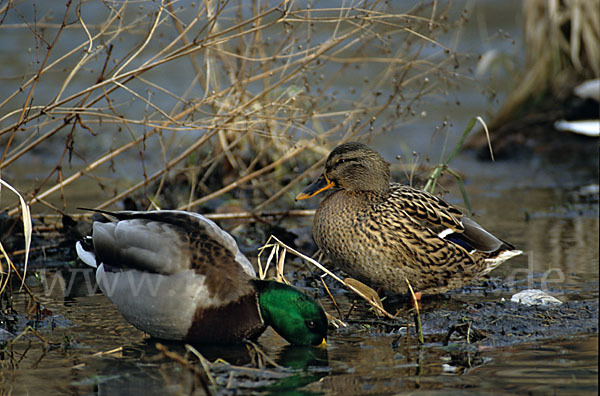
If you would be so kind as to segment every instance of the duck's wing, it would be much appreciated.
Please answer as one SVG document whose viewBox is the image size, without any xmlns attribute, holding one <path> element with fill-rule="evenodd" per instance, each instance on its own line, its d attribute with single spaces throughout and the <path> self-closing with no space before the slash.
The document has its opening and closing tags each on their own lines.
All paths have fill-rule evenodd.
<svg viewBox="0 0 600 396">
<path fill-rule="evenodd" d="M 480 225 L 473 220 L 463 215 L 461 221 L 465 230 L 461 233 L 453 233 L 448 235 L 447 238 L 448 239 L 464 246 L 464 244 L 473 249 L 485 253 L 491 253 L 504 250 L 514 250 L 514 246 L 498 238 L 487 231 Z"/>
<path fill-rule="evenodd" d="M 152 212 L 101 212 L 107 216 L 94 223 L 90 246 L 85 240 L 78 244 L 78 252 L 83 259 L 98 264 L 97 279 L 101 289 L 128 321 L 154 337 L 201 342 L 232 342 L 258 335 L 264 328 L 258 309 L 256 291 L 250 281 L 255 276 L 252 266 L 239 250 L 233 238 L 211 221 L 198 214 L 180 211 L 156 211 Z"/>
<path fill-rule="evenodd" d="M 469 252 L 476 251 L 489 253 L 497 251 L 514 249 L 514 247 L 491 234 L 480 225 L 466 216 L 459 210 L 438 197 L 424 191 L 398 184 L 393 184 L 391 190 L 392 197 L 391 201 L 397 203 L 410 219 L 417 222 L 434 233 L 441 238 L 461 246 Z"/>
<path fill-rule="evenodd" d="M 123 211 L 119 212 L 102 212 L 114 218 L 113 221 L 104 222 L 96 221 L 93 225 L 93 245 L 97 260 L 109 267 L 125 269 L 131 268 L 154 273 L 169 274 L 194 268 L 200 274 L 206 270 L 207 265 L 218 264 L 222 266 L 238 266 L 249 276 L 256 276 L 252 265 L 240 251 L 233 237 L 210 220 L 199 214 L 185 211 L 152 211 L 144 212 Z"/>
<path fill-rule="evenodd" d="M 451 232 L 462 232 L 464 229 L 461 219 L 464 215 L 461 211 L 447 203 L 438 197 L 424 191 L 403 185 L 395 183 L 391 185 L 390 196 L 389 201 L 405 212 L 408 217 L 421 223 L 421 224 L 437 234 L 441 234 Z"/>
</svg>

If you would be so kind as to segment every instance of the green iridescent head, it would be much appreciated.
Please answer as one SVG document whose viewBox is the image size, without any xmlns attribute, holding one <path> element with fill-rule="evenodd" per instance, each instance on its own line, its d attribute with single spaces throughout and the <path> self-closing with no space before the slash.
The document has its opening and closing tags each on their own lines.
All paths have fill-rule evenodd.
<svg viewBox="0 0 600 396">
<path fill-rule="evenodd" d="M 296 345 L 311 345 L 316 346 L 325 345 L 327 334 L 328 323 L 325 313 L 319 303 L 309 296 L 301 292 L 294 287 L 273 281 L 252 280 L 252 282 L 258 292 L 258 299 L 261 312 L 265 324 L 272 326 L 275 331 L 290 343 Z"/>
</svg>

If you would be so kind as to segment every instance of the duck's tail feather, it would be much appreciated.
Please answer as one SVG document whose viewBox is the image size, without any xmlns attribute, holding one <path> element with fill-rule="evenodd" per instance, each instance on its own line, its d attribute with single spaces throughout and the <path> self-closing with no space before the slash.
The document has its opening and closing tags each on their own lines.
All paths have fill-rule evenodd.
<svg viewBox="0 0 600 396">
<path fill-rule="evenodd" d="M 497 253 L 499 254 L 492 256 L 494 257 L 489 257 L 485 259 L 486 267 L 482 273 L 484 275 L 490 272 L 498 266 L 504 262 L 510 259 L 523 253 L 521 250 L 513 249 L 511 250 L 502 250 Z"/>
<path fill-rule="evenodd" d="M 459 235 L 471 247 L 481 252 L 491 253 L 503 250 L 511 250 L 515 248 L 508 243 L 500 239 L 493 235 L 476 222 L 468 217 L 464 216 L 462 217 L 461 222 L 464 228 L 464 232 Z"/>
<path fill-rule="evenodd" d="M 84 238 L 76 243 L 76 251 L 79 258 L 86 264 L 94 268 L 98 268 L 97 267 L 96 257 L 93 249 L 93 245 L 92 238 L 89 236 Z"/>
</svg>

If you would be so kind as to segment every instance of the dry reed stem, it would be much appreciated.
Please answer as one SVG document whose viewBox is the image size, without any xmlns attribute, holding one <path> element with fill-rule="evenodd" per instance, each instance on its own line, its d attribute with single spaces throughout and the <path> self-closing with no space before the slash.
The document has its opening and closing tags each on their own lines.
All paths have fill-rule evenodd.
<svg viewBox="0 0 600 396">
<path fill-rule="evenodd" d="M 36 337 L 42 342 L 44 350 L 49 345 L 48 341 L 37 330 L 30 326 L 28 326 L 20 332 L 13 338 L 5 344 L 0 349 L 0 351 L 9 349 L 13 345 L 20 339 L 29 333 L 33 334 Z"/>
<path fill-rule="evenodd" d="M 213 387 L 214 387 L 218 386 L 215 380 L 210 371 L 210 363 L 197 349 L 192 346 L 188 344 L 185 344 L 185 349 L 192 354 L 197 357 L 200 362 L 203 369 L 206 374 L 208 379 Z"/>
<path fill-rule="evenodd" d="M 524 36 L 526 60 L 525 71 L 496 115 L 491 130 L 508 121 L 529 100 L 534 100 L 546 94 L 564 95 L 563 91 L 581 80 L 600 77 L 600 0 L 579 1 L 541 0 L 531 0 L 523 2 L 524 24 Z"/>
<path fill-rule="evenodd" d="M 374 310 L 391 319 L 395 319 L 397 318 L 389 313 L 375 301 L 374 301 L 360 290 L 349 284 L 315 260 L 288 246 L 272 235 L 271 235 L 265 244 L 259 250 L 259 261 L 258 259 L 259 272 L 262 280 L 266 275 L 269 264 L 274 254 L 278 254 L 280 248 L 291 253 L 299 257 L 309 263 L 315 266 L 328 275 L 358 295 L 373 307 Z M 264 250 L 271 248 L 271 253 L 263 271 L 260 256 Z M 283 272 L 283 265 L 278 269 Z"/>
<path fill-rule="evenodd" d="M 323 286 L 327 294 L 328 294 L 334 305 L 334 307 L 338 313 L 338 314 L 340 321 L 343 317 L 343 315 L 340 308 L 325 282 L 323 278 L 323 276 L 321 276 L 320 279 Z"/>
<path fill-rule="evenodd" d="M 357 2 L 348 7 L 306 9 L 286 1 L 256 5 L 249 11 L 236 10 L 232 2 L 199 2 L 193 12 L 177 7 L 177 3 L 163 0 L 157 3 L 142 3 L 149 11 L 137 12 L 137 3 L 125 1 L 115 8 L 109 3 L 101 19 L 91 19 L 80 6 L 73 12 L 68 5 L 63 10 L 63 23 L 51 25 L 39 20 L 36 25 L 55 30 L 34 76 L 25 78 L 0 104 L 0 138 L 6 139 L 0 170 L 23 164 L 25 155 L 63 139 L 65 144 L 62 156 L 41 183 L 26 194 L 29 205 L 43 204 L 57 213 L 69 208 L 69 192 L 84 175 L 97 180 L 100 199 L 95 207 L 104 208 L 140 191 L 154 204 L 170 172 L 181 172 L 183 162 L 191 157 L 218 148 L 218 160 L 228 163 L 237 177 L 203 196 L 208 191 L 202 181 L 208 176 L 197 173 L 201 165 L 190 166 L 190 184 L 187 200 L 180 205 L 188 210 L 249 183 L 266 197 L 255 211 L 273 204 L 316 168 L 317 164 L 284 186 L 269 182 L 278 177 L 275 171 L 291 164 L 308 148 L 322 147 L 328 137 L 341 134 L 344 142 L 362 133 L 371 134 L 378 119 L 408 95 L 407 111 L 379 123 L 391 127 L 409 114 L 412 104 L 436 86 L 419 84 L 420 79 L 437 75 L 446 80 L 452 68 L 453 56 L 437 59 L 418 59 L 421 48 L 430 44 L 442 51 L 453 51 L 429 33 L 441 27 L 445 12 L 435 5 L 426 15 L 387 12 L 384 0 Z M 375 63 L 385 66 L 378 77 L 366 82 L 354 102 L 334 100 L 330 91 L 344 82 L 350 68 Z M 122 159 L 135 156 L 136 149 L 142 171 L 127 181 L 114 181 L 110 189 L 103 169 L 119 165 Z M 184 59 L 191 64 L 190 85 L 181 90 L 152 75 L 165 72 L 166 66 L 182 67 Z M 80 153 L 81 139 L 101 142 L 118 127 L 129 133 L 129 140 L 119 136 L 111 149 L 100 143 L 88 154 Z M 36 94 L 63 71 L 63 75 L 49 101 L 40 101 Z M 179 137 L 199 133 L 194 142 L 177 147 Z M 66 42 L 65 34 L 77 30 L 83 37 Z M 85 82 L 84 71 L 96 69 L 92 83 Z M 392 47 L 394 51 L 373 53 L 379 44 Z M 25 91 L 28 95 L 17 109 L 11 108 Z M 128 103 L 136 103 L 143 111 L 128 111 Z M 373 93 L 393 87 L 380 99 Z M 400 35 L 403 48 L 395 46 L 393 38 Z M 172 99 L 171 103 L 156 99 L 153 93 Z M 407 89 L 416 83 L 421 86 L 409 95 Z M 160 169 L 146 166 L 146 162 L 160 163 Z M 213 172 L 222 162 L 216 162 L 207 172 Z M 410 11 L 421 12 L 428 6 L 419 6 Z M 65 25 L 72 16 L 78 25 Z M 243 154 L 249 146 L 256 156 Z M 16 207 L 8 206 L 10 215 L 16 214 Z M 324 79 L 314 79 L 315 73 L 323 73 Z M 410 40 L 418 49 L 410 53 Z M 320 37 L 312 31 L 320 26 Z"/>
<path fill-rule="evenodd" d="M 27 270 L 32 234 L 32 221 L 29 207 L 20 193 L 12 186 L 0 178 L 0 198 L 1 196 L 2 186 L 4 186 L 14 193 L 19 199 L 23 229 L 25 245 L 25 255 L 24 260 L 23 273 L 26 274 Z M 3 270 L 2 263 L 0 260 L 0 296 L 7 286 L 11 271 L 11 268 L 21 280 L 21 287 L 25 287 L 31 296 L 31 293 L 25 284 L 25 276 L 21 276 L 9 257 L 1 242 L 0 244 L 0 250 L 7 264 L 7 271 Z"/>
<path fill-rule="evenodd" d="M 74 181 L 86 173 L 144 140 L 148 138 L 146 134 L 141 137 L 122 147 L 109 153 L 86 168 L 78 172 L 64 181 L 54 186 L 43 193 L 31 199 L 30 204 L 36 203 L 39 199 L 44 198 Z M 192 202 L 187 205 L 187 207 L 194 206 L 213 198 L 217 197 L 251 179 L 262 174 L 302 151 L 302 148 L 287 154 L 287 156 L 248 176 L 244 177 L 216 192 Z M 128 190 L 128 193 L 148 184 L 148 182 L 164 174 L 174 166 L 178 164 L 221 129 L 217 127 L 204 135 L 190 147 L 182 153 L 175 159 L 171 161 L 159 172 Z M 329 46 L 325 46 L 316 53 L 309 57 L 293 72 L 275 84 L 267 88 L 243 105 L 239 107 L 238 111 L 242 111 L 253 104 L 268 93 L 288 80 L 306 64 L 312 61 L 321 53 L 329 49 Z M 97 208 L 103 208 L 116 201 L 113 198 Z M 223 123 L 225 125 L 234 120 L 235 114 Z M 343 41 L 344 38 L 340 38 L 332 44 Z M 8 213 L 14 215 L 14 210 Z M 119 198 L 124 196 L 122 193 Z"/>
<path fill-rule="evenodd" d="M 121 346 L 117 347 L 116 347 L 107 351 L 103 351 L 97 352 L 91 355 L 93 357 L 100 357 L 108 355 L 111 355 L 119 353 L 119 354 L 123 352 L 123 347 Z"/>
</svg>

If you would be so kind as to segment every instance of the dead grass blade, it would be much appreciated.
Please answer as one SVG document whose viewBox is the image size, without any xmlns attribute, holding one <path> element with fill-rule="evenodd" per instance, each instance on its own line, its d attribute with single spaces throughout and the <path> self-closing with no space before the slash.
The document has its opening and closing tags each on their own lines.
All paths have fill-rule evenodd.
<svg viewBox="0 0 600 396">
<path fill-rule="evenodd" d="M 197 357 L 211 385 L 216 389 L 217 384 L 213 376 L 210 371 L 210 362 L 195 348 L 189 344 L 185 344 L 185 349 L 192 354 Z"/>
<path fill-rule="evenodd" d="M 31 243 L 32 233 L 32 224 L 31 215 L 29 207 L 20 193 L 13 187 L 2 179 L 0 177 L 0 197 L 1 195 L 1 186 L 5 186 L 15 194 L 19 198 L 22 222 L 23 222 L 23 230 L 25 242 L 25 252 L 23 273 L 26 274 Z M 0 249 L 7 263 L 7 270 L 3 271 L 0 260 L 0 293 L 1 295 L 7 284 L 11 268 L 18 274 L 17 270 L 13 264 L 1 243 L 0 244 Z M 21 289 L 25 284 L 25 275 L 21 279 Z M 6 279 L 3 283 L 2 278 L 5 273 Z"/>
<path fill-rule="evenodd" d="M 260 254 L 266 249 L 271 249 L 271 253 L 270 258 L 274 254 L 273 251 L 278 251 L 282 249 L 291 253 L 316 267 L 355 293 L 366 301 L 379 314 L 394 320 L 396 317 L 387 312 L 383 307 L 378 297 L 375 300 L 372 295 L 364 294 L 366 293 L 362 290 L 340 278 L 317 261 L 286 245 L 274 236 L 271 235 L 264 246 L 259 249 L 259 259 L 258 263 L 259 267 L 259 273 L 265 274 L 269 262 L 263 271 L 260 259 Z M 279 270 L 283 271 L 283 266 L 281 266 Z"/>
<path fill-rule="evenodd" d="M 347 285 L 350 285 L 356 289 L 361 291 L 364 295 L 368 297 L 370 302 L 378 307 L 378 308 L 374 310 L 377 316 L 384 316 L 380 313 L 385 311 L 382 302 L 378 294 L 375 290 L 361 282 L 355 279 L 351 278 L 345 278 L 344 281 Z"/>
</svg>

